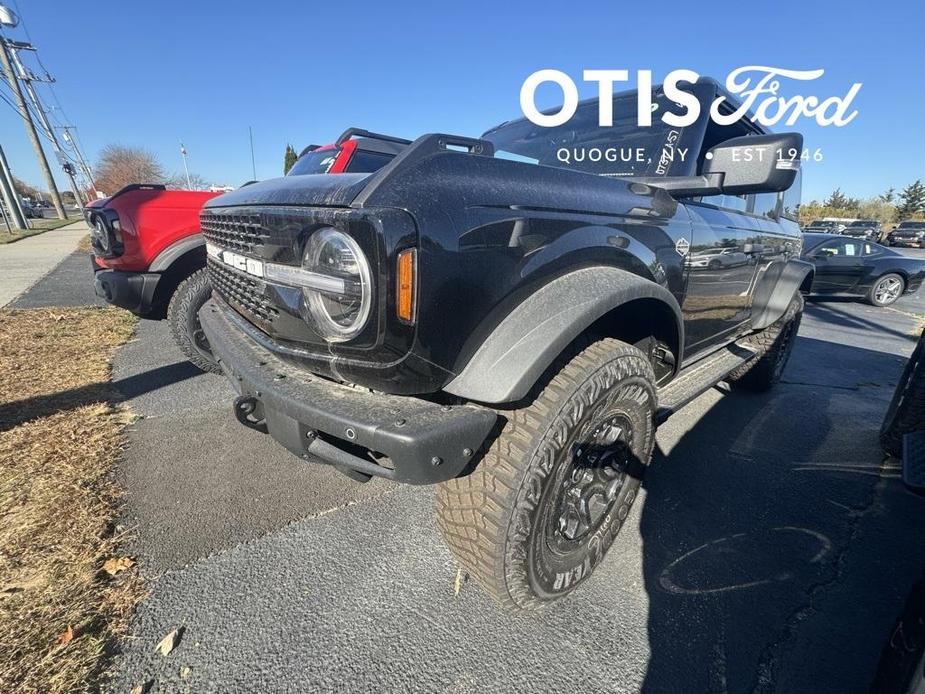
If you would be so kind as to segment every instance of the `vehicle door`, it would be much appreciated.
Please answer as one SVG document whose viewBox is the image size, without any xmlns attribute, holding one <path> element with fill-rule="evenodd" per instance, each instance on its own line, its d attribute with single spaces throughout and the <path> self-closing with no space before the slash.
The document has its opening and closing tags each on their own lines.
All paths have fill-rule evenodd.
<svg viewBox="0 0 925 694">
<path fill-rule="evenodd" d="M 737 333 L 746 330 L 750 318 L 755 276 L 765 251 L 762 237 L 768 235 L 767 220 L 749 211 L 749 198 L 742 196 L 718 195 L 703 198 L 699 201 L 686 204 L 692 223 L 692 240 L 687 268 L 686 294 L 682 306 L 686 335 L 686 358 L 694 357 L 734 338 Z M 725 262 L 697 263 L 697 256 L 719 257 L 721 253 Z"/>
<path fill-rule="evenodd" d="M 826 242 L 817 247 L 807 256 L 815 265 L 815 275 L 813 283 L 813 291 L 817 293 L 840 293 L 853 291 L 865 273 L 864 247 L 871 245 L 860 239 L 837 238 Z"/>
<path fill-rule="evenodd" d="M 727 343 L 749 328 L 756 279 L 759 269 L 767 266 L 766 257 L 769 252 L 777 252 L 784 244 L 766 244 L 764 240 L 774 237 L 779 228 L 769 216 L 777 213 L 778 199 L 776 193 L 767 196 L 719 194 L 684 202 L 692 221 L 690 250 L 686 260 L 686 293 L 681 307 L 685 325 L 685 360 L 693 359 Z M 706 155 L 710 148 L 726 140 L 750 134 L 760 134 L 761 130 L 747 119 L 743 118 L 731 124 L 721 126 L 711 120 L 706 125 L 698 159 L 697 172 L 702 171 Z"/>
</svg>

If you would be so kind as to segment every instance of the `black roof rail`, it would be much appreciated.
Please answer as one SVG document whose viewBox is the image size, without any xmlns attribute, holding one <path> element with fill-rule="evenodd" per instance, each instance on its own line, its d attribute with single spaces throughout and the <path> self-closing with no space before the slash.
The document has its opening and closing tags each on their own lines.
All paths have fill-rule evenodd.
<svg viewBox="0 0 925 694">
<path fill-rule="evenodd" d="M 413 141 L 402 138 L 381 134 L 358 128 L 347 128 L 338 138 L 335 143 L 338 146 L 347 140 L 355 136 L 392 142 L 400 144 L 409 145 Z"/>
</svg>

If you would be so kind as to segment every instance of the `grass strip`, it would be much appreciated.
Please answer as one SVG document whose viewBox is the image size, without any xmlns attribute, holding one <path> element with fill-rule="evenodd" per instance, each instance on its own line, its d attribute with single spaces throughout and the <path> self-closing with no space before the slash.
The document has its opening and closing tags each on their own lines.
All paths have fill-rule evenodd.
<svg viewBox="0 0 925 694">
<path fill-rule="evenodd" d="M 62 692 L 98 690 L 113 647 L 143 589 L 131 559 L 119 557 L 119 535 L 116 524 L 120 492 L 111 470 L 125 442 L 126 412 L 113 404 L 117 398 L 110 380 L 110 360 L 115 349 L 132 337 L 134 318 L 117 308 L 87 308 L 0 310 L 0 588 L 0 692 Z"/>
</svg>

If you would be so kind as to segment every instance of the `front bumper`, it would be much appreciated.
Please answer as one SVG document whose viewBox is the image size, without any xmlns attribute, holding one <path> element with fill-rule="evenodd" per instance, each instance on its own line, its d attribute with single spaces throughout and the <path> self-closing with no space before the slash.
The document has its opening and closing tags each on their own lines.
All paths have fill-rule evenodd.
<svg viewBox="0 0 925 694">
<path fill-rule="evenodd" d="M 293 453 L 303 458 L 333 465 L 348 472 L 379 476 L 412 484 L 434 483 L 457 477 L 474 458 L 497 421 L 497 415 L 489 409 L 468 405 L 443 405 L 414 397 L 386 394 L 340 384 L 312 374 L 285 361 L 250 339 L 235 322 L 243 320 L 214 297 L 200 310 L 200 321 L 216 357 L 238 393 L 235 414 L 242 423 L 267 433 Z"/>
<path fill-rule="evenodd" d="M 126 309 L 139 316 L 144 317 L 153 312 L 155 292 L 161 275 L 157 273 L 129 272 L 115 270 L 99 269 L 91 259 L 95 272 L 94 279 L 95 293 L 109 303 Z"/>
<path fill-rule="evenodd" d="M 920 248 L 925 246 L 925 238 L 915 237 L 889 237 L 889 243 L 894 246 L 911 247 L 915 247 Z"/>
</svg>

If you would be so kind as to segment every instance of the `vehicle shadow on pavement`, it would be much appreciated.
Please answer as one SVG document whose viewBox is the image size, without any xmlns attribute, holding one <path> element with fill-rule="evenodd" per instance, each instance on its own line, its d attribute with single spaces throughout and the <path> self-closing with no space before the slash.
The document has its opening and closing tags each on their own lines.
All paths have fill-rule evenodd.
<svg viewBox="0 0 925 694">
<path fill-rule="evenodd" d="M 0 431 L 6 431 L 33 419 L 44 417 L 64 409 L 72 409 L 94 403 L 109 401 L 115 404 L 130 400 L 141 395 L 202 375 L 201 371 L 190 363 L 185 361 L 154 368 L 113 382 L 103 381 L 81 387 L 7 403 L 0 404 Z"/>
<path fill-rule="evenodd" d="M 832 297 L 820 298 L 816 297 L 806 303 L 806 312 L 831 325 L 842 327 L 874 330 L 879 333 L 895 336 L 914 343 L 917 339 L 917 335 L 894 329 L 877 322 L 860 317 L 856 311 L 849 311 L 855 301 L 841 297 Z"/>
<path fill-rule="evenodd" d="M 880 653 L 907 591 L 925 566 L 925 543 L 921 542 L 925 505 L 901 486 L 896 465 L 881 453 L 876 434 L 902 365 L 893 355 L 801 337 L 783 382 L 767 394 L 733 393 L 722 398 L 672 445 L 668 455 L 658 451 L 645 481 L 647 494 L 639 525 L 643 543 L 643 573 L 649 601 L 648 634 L 651 654 L 642 691 L 867 691 Z"/>
</svg>

